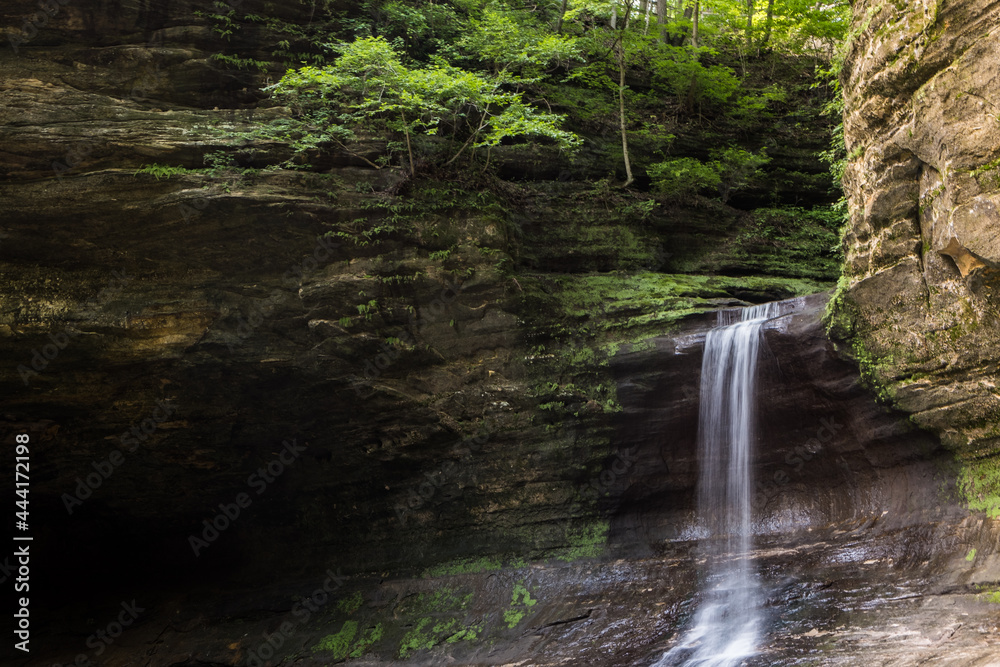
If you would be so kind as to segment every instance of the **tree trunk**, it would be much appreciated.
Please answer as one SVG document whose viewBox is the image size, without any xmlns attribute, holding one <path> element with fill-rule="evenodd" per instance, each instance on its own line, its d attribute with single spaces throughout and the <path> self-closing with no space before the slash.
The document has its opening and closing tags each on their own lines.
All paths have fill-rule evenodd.
<svg viewBox="0 0 1000 667">
<path fill-rule="evenodd" d="M 661 41 L 665 43 L 667 42 L 667 34 L 665 29 L 666 19 L 666 4 L 667 0 L 656 0 L 657 23 Z"/>
<path fill-rule="evenodd" d="M 698 48 L 700 4 L 700 0 L 695 0 L 693 11 L 692 43 L 692 48 L 697 49 Z M 697 58 L 697 52 L 694 57 Z"/>
<path fill-rule="evenodd" d="M 626 126 L 625 103 L 624 97 L 625 83 L 625 77 L 624 58 L 620 56 L 619 63 L 620 74 L 619 97 L 620 107 L 619 111 L 622 142 L 623 156 L 626 173 L 626 181 L 623 187 L 628 187 L 634 180 L 631 168 L 628 146 Z"/>
<path fill-rule="evenodd" d="M 746 0 L 747 15 L 746 34 L 746 49 L 748 56 L 752 48 L 752 40 L 753 18 L 755 7 L 755 0 Z"/>
<path fill-rule="evenodd" d="M 619 116 L 623 155 L 626 173 L 626 181 L 623 187 L 628 187 L 634 180 L 631 169 L 627 138 L 626 123 L 626 114 L 624 93 L 625 89 L 625 57 L 623 40 L 619 39 L 617 57 L 619 69 Z"/>
<path fill-rule="evenodd" d="M 768 0 L 768 3 L 766 17 L 765 33 L 761 45 L 763 48 L 767 48 L 772 32 L 773 18 L 774 0 Z"/>
<path fill-rule="evenodd" d="M 565 13 L 567 9 L 568 0 L 562 0 L 562 2 L 556 29 L 556 34 L 561 34 L 562 27 Z"/>
</svg>

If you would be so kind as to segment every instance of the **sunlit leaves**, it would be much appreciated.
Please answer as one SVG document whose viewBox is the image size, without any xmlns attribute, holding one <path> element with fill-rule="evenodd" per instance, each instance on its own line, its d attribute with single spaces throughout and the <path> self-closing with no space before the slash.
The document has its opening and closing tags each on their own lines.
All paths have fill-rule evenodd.
<svg viewBox="0 0 1000 667">
<path fill-rule="evenodd" d="M 468 34 L 458 42 L 459 47 L 476 59 L 490 63 L 497 72 L 504 70 L 519 72 L 528 76 L 534 76 L 551 67 L 582 60 L 575 38 L 547 33 L 544 27 L 524 18 L 513 12 L 487 9 L 480 18 L 470 20 Z"/>
<path fill-rule="evenodd" d="M 647 171 L 657 192 L 674 199 L 682 198 L 701 192 L 716 191 L 723 202 L 727 201 L 731 193 L 747 187 L 761 174 L 760 168 L 771 161 L 763 150 L 755 154 L 735 146 L 711 151 L 711 161 L 703 162 L 695 158 L 675 158 L 649 165 Z"/>
<path fill-rule="evenodd" d="M 327 140 L 342 141 L 348 138 L 351 128 L 362 127 L 371 130 L 384 129 L 409 135 L 414 133 L 442 137 L 460 144 L 459 154 L 467 147 L 493 147 L 508 139 L 527 136 L 546 137 L 564 147 L 576 146 L 580 140 L 572 133 L 561 129 L 562 116 L 540 111 L 522 100 L 521 94 L 507 86 L 515 79 L 508 73 L 490 75 L 471 72 L 441 61 L 424 68 L 410 68 L 403 64 L 395 50 L 383 37 L 359 39 L 343 47 L 340 56 L 332 66 L 324 68 L 308 66 L 289 71 L 272 89 L 277 98 L 287 102 L 298 115 L 294 129 L 286 126 L 285 131 L 294 138 L 298 147 L 314 147 Z"/>
<path fill-rule="evenodd" d="M 706 65 L 698 56 L 711 51 L 704 48 L 696 50 L 662 45 L 654 54 L 650 64 L 653 71 L 654 81 L 672 92 L 684 101 L 685 106 L 689 109 L 701 104 L 721 105 L 729 101 L 741 84 L 732 69 L 722 66 Z"/>
</svg>

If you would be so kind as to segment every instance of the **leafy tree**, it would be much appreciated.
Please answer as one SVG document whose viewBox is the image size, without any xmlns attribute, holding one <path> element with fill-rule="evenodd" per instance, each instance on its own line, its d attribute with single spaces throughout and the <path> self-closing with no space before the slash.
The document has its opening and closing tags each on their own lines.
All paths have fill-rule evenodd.
<svg viewBox="0 0 1000 667">
<path fill-rule="evenodd" d="M 716 189 L 722 181 L 718 170 L 714 164 L 707 164 L 695 158 L 674 158 L 647 166 L 647 172 L 654 184 L 654 189 L 670 198 L 679 199 L 695 194 L 700 191 Z"/>
<path fill-rule="evenodd" d="M 770 158 L 766 155 L 764 149 L 757 153 L 753 153 L 738 147 L 729 147 L 712 151 L 713 166 L 719 175 L 718 189 L 721 201 L 725 203 L 733 192 L 744 188 L 761 175 L 760 168 L 770 162 Z"/>
<path fill-rule="evenodd" d="M 737 49 L 746 55 L 766 48 L 789 52 L 831 57 L 835 45 L 846 33 L 850 19 L 850 5 L 848 0 L 831 0 L 825 3 L 812 0 L 701 0 L 700 4 L 706 8 L 701 21 L 717 39 L 715 46 Z"/>
<path fill-rule="evenodd" d="M 637 0 L 614 0 L 610 3 L 590 0 L 583 0 L 575 4 L 570 16 L 575 19 L 588 15 L 607 19 L 608 23 L 605 28 L 592 30 L 590 37 L 591 55 L 603 54 L 612 56 L 617 80 L 618 114 L 618 123 L 621 136 L 623 160 L 626 173 L 625 188 L 634 181 L 628 145 L 626 100 L 626 71 L 630 58 L 634 56 L 629 46 L 646 43 L 644 37 L 629 28 Z M 597 70 L 591 69 L 571 75 L 570 79 L 586 75 L 592 78 Z"/>
<path fill-rule="evenodd" d="M 491 66 L 495 73 L 506 71 L 517 72 L 525 76 L 538 78 L 544 70 L 554 67 L 565 66 L 574 61 L 583 61 L 576 39 L 568 36 L 547 33 L 543 26 L 526 19 L 523 14 L 489 8 L 483 12 L 482 17 L 470 19 L 467 34 L 457 43 L 463 50 Z"/>
<path fill-rule="evenodd" d="M 510 74 L 484 75 L 454 67 L 441 60 L 425 68 L 409 68 L 403 64 L 397 51 L 382 37 L 361 38 L 343 47 L 340 57 L 329 67 L 308 66 L 288 71 L 280 81 L 268 89 L 293 109 L 293 119 L 271 127 L 272 135 L 290 139 L 294 147 L 301 151 L 331 142 L 346 146 L 358 130 L 399 132 L 404 135 L 411 174 L 414 170 L 413 135 L 436 136 L 459 148 L 444 164 L 451 164 L 469 147 L 493 147 L 506 140 L 524 136 L 545 137 L 568 149 L 581 142 L 575 134 L 560 128 L 563 116 L 542 112 L 525 102 L 520 93 L 507 90 L 513 80 Z"/>
<path fill-rule="evenodd" d="M 703 162 L 695 158 L 674 158 L 647 166 L 647 171 L 657 191 L 671 198 L 681 198 L 709 190 L 716 190 L 723 204 L 727 201 L 732 193 L 748 186 L 760 175 L 760 168 L 771 161 L 762 150 L 758 153 L 753 153 L 739 147 L 732 146 L 721 149 L 713 150 L 710 154 L 712 158 L 709 162 Z"/>
<path fill-rule="evenodd" d="M 683 99 L 686 110 L 690 111 L 704 103 L 716 106 L 721 106 L 730 100 L 741 84 L 730 67 L 721 66 L 706 66 L 701 61 L 701 56 L 708 54 L 716 54 L 714 50 L 706 47 L 698 48 L 685 48 L 662 45 L 651 60 L 651 66 L 655 83 L 664 87 Z"/>
<path fill-rule="evenodd" d="M 357 38 L 381 36 L 391 43 L 398 52 L 414 60 L 425 61 L 435 54 L 452 55 L 454 42 L 464 31 L 463 18 L 458 10 L 446 3 L 430 2 L 419 0 L 368 0 L 360 5 L 360 17 L 345 22 Z"/>
</svg>

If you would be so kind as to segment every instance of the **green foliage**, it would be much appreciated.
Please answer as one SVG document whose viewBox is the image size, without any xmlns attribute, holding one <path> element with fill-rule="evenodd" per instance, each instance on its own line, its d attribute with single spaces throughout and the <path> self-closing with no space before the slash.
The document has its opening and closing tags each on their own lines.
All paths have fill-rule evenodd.
<svg viewBox="0 0 1000 667">
<path fill-rule="evenodd" d="M 458 43 L 459 47 L 473 58 L 491 65 L 495 72 L 507 71 L 516 72 L 526 77 L 537 78 L 547 69 L 568 65 L 572 62 L 583 60 L 576 39 L 570 36 L 550 34 L 528 14 L 490 7 L 484 11 L 482 17 L 470 19 L 467 33 Z"/>
<path fill-rule="evenodd" d="M 423 617 L 403 636 L 399 652 L 399 657 L 405 659 L 415 651 L 423 649 L 428 649 L 434 646 L 436 642 L 435 636 L 430 632 L 423 629 L 432 622 L 429 617 Z"/>
<path fill-rule="evenodd" d="M 401 606 L 400 611 L 404 616 L 415 619 L 402 639 L 399 651 L 399 657 L 405 659 L 418 650 L 428 649 L 442 642 L 453 643 L 476 639 L 483 630 L 484 623 L 473 624 L 468 622 L 466 611 L 474 596 L 473 592 L 464 593 L 457 589 L 446 586 L 439 589 L 432 594 L 422 593 L 411 598 Z"/>
<path fill-rule="evenodd" d="M 760 168 L 770 162 L 763 149 L 756 154 L 741 148 L 732 146 L 711 151 L 712 160 L 704 162 L 695 158 L 674 158 L 649 165 L 646 170 L 654 185 L 654 189 L 668 198 L 679 199 L 701 192 L 716 190 L 722 202 L 726 202 L 731 194 L 748 186 L 761 175 Z"/>
<path fill-rule="evenodd" d="M 538 601 L 532 598 L 530 592 L 525 585 L 523 581 L 514 584 L 512 595 L 511 607 L 504 612 L 504 621 L 509 628 L 513 628 L 520 623 L 530 610 Z"/>
<path fill-rule="evenodd" d="M 213 33 L 228 41 L 233 34 L 242 28 L 237 19 L 236 9 L 232 9 L 225 13 L 221 13 L 221 10 L 228 7 L 222 2 L 216 1 L 211 4 L 220 11 L 208 12 L 197 10 L 194 12 L 195 16 L 209 19 L 212 25 L 211 29 Z"/>
<path fill-rule="evenodd" d="M 428 568 L 423 572 L 423 577 L 429 577 L 452 576 L 462 574 L 468 574 L 498 570 L 502 568 L 502 563 L 498 557 L 487 557 L 486 556 L 476 559 L 461 559 Z"/>
<path fill-rule="evenodd" d="M 374 313 L 378 312 L 378 303 L 377 299 L 372 299 L 367 302 L 356 306 L 359 314 L 364 316 L 366 320 L 371 320 Z"/>
<path fill-rule="evenodd" d="M 361 606 L 363 599 L 360 591 L 356 591 L 351 595 L 342 599 L 337 602 L 337 608 L 341 611 L 347 614 L 352 614 Z"/>
<path fill-rule="evenodd" d="M 167 179 L 171 178 L 175 176 L 180 176 L 196 172 L 183 167 L 178 167 L 156 164 L 152 164 L 143 166 L 134 173 L 139 174 L 146 174 L 153 175 L 158 181 L 162 178 Z"/>
<path fill-rule="evenodd" d="M 670 159 L 647 166 L 647 172 L 653 182 L 656 191 L 672 199 L 680 199 L 703 191 L 717 189 L 722 181 L 717 165 L 710 163 L 704 163 L 696 158 L 685 158 Z"/>
<path fill-rule="evenodd" d="M 651 64 L 654 84 L 663 86 L 681 99 L 685 109 L 691 111 L 703 105 L 712 106 L 721 106 L 728 102 L 739 87 L 740 82 L 731 68 L 719 65 L 704 65 L 704 58 L 715 53 L 713 49 L 705 48 L 693 49 L 661 45 L 654 52 Z"/>
<path fill-rule="evenodd" d="M 836 0 L 818 3 L 811 0 L 774 0 L 772 19 L 767 21 L 767 2 L 761 1 L 754 3 L 753 26 L 749 39 L 749 48 L 754 54 L 766 48 L 788 53 L 830 58 L 847 31 L 851 16 L 849 0 Z M 718 48 L 724 48 L 746 54 L 748 43 L 746 31 L 748 3 L 744 0 L 702 0 L 703 13 L 701 24 L 701 31 L 705 40 Z M 686 35 L 690 30 L 690 22 L 681 22 L 672 29 Z"/>
<path fill-rule="evenodd" d="M 606 544 L 609 525 L 606 521 L 600 521 L 580 528 L 567 531 L 567 536 L 570 546 L 556 557 L 560 560 L 570 562 L 584 558 L 595 558 L 601 554 Z"/>
<path fill-rule="evenodd" d="M 832 2 L 817 3 L 810 0 L 775 0 L 775 16 L 771 41 L 772 46 L 794 53 L 803 53 L 820 57 L 831 58 L 835 50 L 846 34 L 851 17 L 851 8 L 848 0 L 836 0 Z"/>
<path fill-rule="evenodd" d="M 483 625 L 481 622 L 479 625 L 467 627 L 460 630 L 446 639 L 446 643 L 456 643 L 460 641 L 471 641 L 477 639 L 479 635 L 483 630 Z"/>
<path fill-rule="evenodd" d="M 1000 456 L 993 456 L 982 460 L 963 461 L 958 481 L 959 487 L 970 509 L 974 511 L 985 511 L 991 520 L 1000 517 Z"/>
<path fill-rule="evenodd" d="M 730 194 L 746 187 L 761 175 L 760 168 L 771 161 L 762 148 L 757 154 L 738 147 L 728 147 L 723 149 L 712 150 L 711 154 L 713 158 L 713 167 L 718 171 L 719 179 L 719 194 L 722 202 L 727 202 Z"/>
<path fill-rule="evenodd" d="M 728 112 L 729 116 L 737 126 L 747 130 L 752 130 L 765 125 L 773 119 L 772 105 L 783 102 L 787 100 L 787 91 L 775 84 L 761 90 L 738 96 L 735 105 Z"/>
<path fill-rule="evenodd" d="M 577 135 L 559 128 L 563 116 L 542 112 L 522 100 L 522 94 L 505 89 L 512 80 L 508 74 L 484 75 L 456 68 L 442 61 L 424 68 L 410 69 L 401 62 L 399 55 L 384 38 L 362 38 L 343 47 L 341 55 L 332 66 L 321 68 L 310 66 L 288 71 L 281 81 L 269 88 L 275 96 L 293 108 L 294 116 L 270 127 L 275 136 L 285 136 L 299 152 L 330 142 L 343 143 L 353 138 L 358 130 L 403 133 L 412 168 L 411 135 L 439 136 L 447 142 L 460 147 L 448 163 L 454 160 L 468 147 L 492 147 L 509 140 L 527 136 L 547 138 L 568 149 L 581 143 Z"/>
<path fill-rule="evenodd" d="M 216 53 L 211 55 L 211 59 L 227 64 L 238 69 L 245 69 L 250 70 L 255 69 L 262 72 L 266 72 L 269 68 L 270 62 L 256 60 L 252 58 L 243 58 L 233 55 L 229 55 L 220 53 Z"/>
<path fill-rule="evenodd" d="M 328 635 L 312 648 L 316 651 L 328 651 L 332 653 L 331 657 L 335 660 L 341 660 L 346 658 L 350 652 L 350 648 L 358 629 L 358 623 L 354 620 L 347 620 L 343 625 L 340 631 L 335 634 Z"/>
<path fill-rule="evenodd" d="M 383 633 L 383 628 L 382 623 L 378 623 L 368 630 L 363 637 L 359 639 L 351 650 L 349 655 L 353 658 L 359 658 L 375 644 L 382 639 Z"/>
<path fill-rule="evenodd" d="M 803 276 L 819 280 L 832 280 L 840 274 L 841 253 L 838 240 L 838 230 L 841 220 L 841 213 L 833 206 L 818 206 L 810 209 L 800 207 L 758 208 L 746 220 L 730 251 L 754 269 L 780 275 Z"/>
<path fill-rule="evenodd" d="M 369 0 L 361 4 L 362 18 L 349 22 L 350 27 L 358 38 L 380 36 L 390 42 L 397 51 L 416 61 L 425 61 L 433 55 L 443 55 L 450 58 L 455 54 L 453 43 L 464 32 L 465 26 L 460 13 L 446 3 L 391 0 L 387 2 Z"/>
</svg>

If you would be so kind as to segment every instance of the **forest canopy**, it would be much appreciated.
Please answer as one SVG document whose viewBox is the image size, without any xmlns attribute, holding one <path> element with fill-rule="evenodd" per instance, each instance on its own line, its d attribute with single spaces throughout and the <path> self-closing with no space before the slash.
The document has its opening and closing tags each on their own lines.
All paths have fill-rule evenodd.
<svg viewBox="0 0 1000 667">
<path fill-rule="evenodd" d="M 748 64 L 765 58 L 786 57 L 805 59 L 826 72 L 845 36 L 849 17 L 849 2 L 809 2 L 802 0 L 553 0 L 546 2 L 511 0 L 389 1 L 368 0 L 349 12 L 338 12 L 332 2 L 325 3 L 326 19 L 310 31 L 296 27 L 273 54 L 294 65 L 278 82 L 265 89 L 292 114 L 261 129 L 257 137 L 286 141 L 300 153 L 334 145 L 346 150 L 360 136 L 390 136 L 390 150 L 375 167 L 391 163 L 404 164 L 412 173 L 423 161 L 446 166 L 467 159 L 487 162 L 495 146 L 527 141 L 575 149 L 581 145 L 580 133 L 613 132 L 618 136 L 627 185 L 634 180 L 629 139 L 641 138 L 644 155 L 668 160 L 642 165 L 648 175 L 678 173 L 670 161 L 671 126 L 710 114 L 747 127 L 787 94 L 779 85 L 747 85 Z M 232 11 L 213 15 L 219 34 L 237 31 L 241 18 L 262 23 L 281 34 L 281 21 L 257 16 L 239 17 Z M 242 66 L 254 61 L 222 54 L 219 59 Z M 716 163 L 705 168 L 722 174 L 728 167 Z"/>
</svg>

